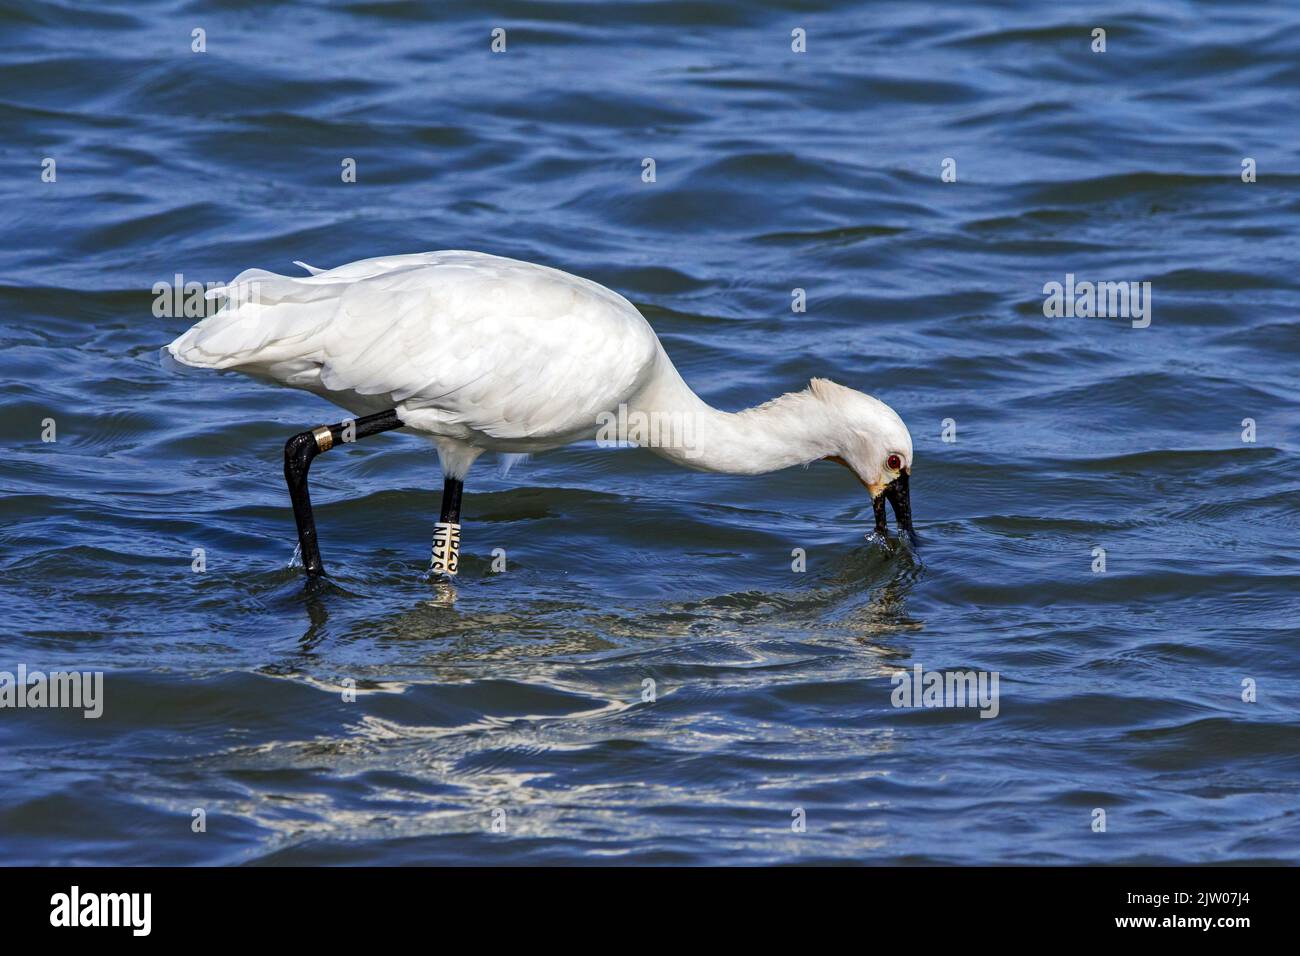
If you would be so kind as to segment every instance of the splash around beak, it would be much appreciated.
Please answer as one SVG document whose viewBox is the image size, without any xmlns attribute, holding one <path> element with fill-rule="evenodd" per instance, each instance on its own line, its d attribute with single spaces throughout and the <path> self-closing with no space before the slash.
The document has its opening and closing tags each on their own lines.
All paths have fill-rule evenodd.
<svg viewBox="0 0 1300 956">
<path fill-rule="evenodd" d="M 875 534 L 887 538 L 888 530 L 885 507 L 885 500 L 889 502 L 893 510 L 900 538 L 905 533 L 914 548 L 919 546 L 919 539 L 912 524 L 909 481 L 911 476 L 907 472 L 903 472 L 893 481 L 886 485 L 881 493 L 872 499 L 875 522 Z"/>
</svg>

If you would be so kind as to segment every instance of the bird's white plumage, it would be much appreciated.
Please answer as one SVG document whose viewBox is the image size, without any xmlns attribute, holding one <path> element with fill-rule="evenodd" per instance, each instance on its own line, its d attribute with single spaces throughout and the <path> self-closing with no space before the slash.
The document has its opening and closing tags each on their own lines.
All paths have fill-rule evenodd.
<svg viewBox="0 0 1300 956">
<path fill-rule="evenodd" d="M 362 260 L 302 277 L 287 277 L 259 270 L 245 271 L 226 287 L 227 307 L 178 338 L 167 349 L 183 364 L 239 371 L 318 393 L 358 415 L 393 407 L 409 426 L 435 436 L 470 441 L 481 449 L 528 453 L 594 435 L 598 415 L 636 392 L 653 372 L 659 347 L 657 337 L 638 311 L 624 298 L 592 282 L 543 266 L 473 252 L 448 251 Z"/>
<path fill-rule="evenodd" d="M 602 417 L 624 410 L 689 424 L 689 434 L 649 445 L 662 456 L 699 470 L 755 474 L 831 456 L 846 463 L 875 494 L 894 477 L 882 464 L 895 452 L 910 470 L 913 444 L 904 423 L 887 405 L 867 395 L 818 378 L 806 389 L 737 413 L 720 412 L 699 399 L 678 374 L 651 327 L 629 301 L 598 284 L 546 267 L 475 252 L 445 251 L 362 260 L 324 271 L 299 262 L 310 275 L 294 277 L 248 269 L 216 294 L 227 298 L 221 311 L 195 325 L 166 348 L 178 362 L 196 367 L 228 369 L 315 392 L 359 416 L 394 408 L 404 424 L 435 439 L 446 473 L 462 478 L 481 452 L 532 453 L 597 435 Z"/>
</svg>

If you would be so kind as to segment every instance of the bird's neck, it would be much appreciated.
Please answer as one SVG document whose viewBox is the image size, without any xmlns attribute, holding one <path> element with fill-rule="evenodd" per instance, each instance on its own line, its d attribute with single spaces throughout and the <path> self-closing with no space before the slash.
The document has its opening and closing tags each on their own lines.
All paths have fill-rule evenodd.
<svg viewBox="0 0 1300 956">
<path fill-rule="evenodd" d="M 739 474 L 757 474 L 805 464 L 838 453 L 837 430 L 824 405 L 808 391 L 785 394 L 764 404 L 735 413 L 715 409 L 698 397 L 685 383 L 662 351 L 659 369 L 651 383 L 628 407 L 629 422 L 643 429 L 631 439 L 661 456 L 695 470 Z"/>
</svg>

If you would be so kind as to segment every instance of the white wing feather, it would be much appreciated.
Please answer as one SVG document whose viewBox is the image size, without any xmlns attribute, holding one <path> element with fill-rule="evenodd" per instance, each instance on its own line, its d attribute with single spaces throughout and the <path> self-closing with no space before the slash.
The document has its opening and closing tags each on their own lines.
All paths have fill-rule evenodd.
<svg viewBox="0 0 1300 956">
<path fill-rule="evenodd" d="M 202 367 L 236 369 L 283 384 L 312 390 L 359 414 L 393 406 L 411 428 L 501 451 L 531 451 L 595 433 L 598 413 L 614 410 L 653 375 L 659 344 L 653 330 L 628 300 L 594 283 L 552 269 L 479 253 L 452 251 L 364 260 L 304 277 L 286 277 L 259 270 L 247 270 L 225 287 L 226 307 L 167 346 L 177 361 Z"/>
</svg>

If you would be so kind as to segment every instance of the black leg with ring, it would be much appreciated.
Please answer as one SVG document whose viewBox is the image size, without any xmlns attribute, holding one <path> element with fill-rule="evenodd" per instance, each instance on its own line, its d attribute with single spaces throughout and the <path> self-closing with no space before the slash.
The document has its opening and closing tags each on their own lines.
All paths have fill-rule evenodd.
<svg viewBox="0 0 1300 956">
<path fill-rule="evenodd" d="M 454 576 L 458 573 L 458 563 L 460 539 L 460 507 L 463 488 L 463 482 L 457 478 L 445 477 L 440 518 L 435 527 L 432 549 L 430 573 Z"/>
<path fill-rule="evenodd" d="M 295 435 L 286 442 L 284 456 L 284 472 L 293 507 L 304 570 L 309 577 L 319 577 L 324 574 L 317 539 L 308 486 L 308 471 L 314 458 L 338 444 L 354 441 L 404 426 L 395 411 L 391 409 L 380 413 L 317 428 Z"/>
</svg>

